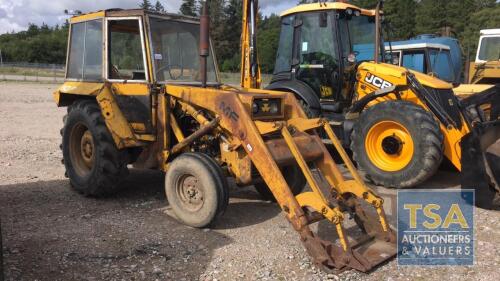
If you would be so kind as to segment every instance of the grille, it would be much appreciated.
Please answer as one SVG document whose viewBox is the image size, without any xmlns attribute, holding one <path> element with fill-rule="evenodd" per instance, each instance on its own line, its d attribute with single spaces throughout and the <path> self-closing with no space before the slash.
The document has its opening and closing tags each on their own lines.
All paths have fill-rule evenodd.
<svg viewBox="0 0 500 281">
<path fill-rule="evenodd" d="M 424 86 L 427 90 L 433 99 L 437 101 L 445 111 L 457 125 L 458 129 L 461 129 L 462 125 L 461 112 L 458 106 L 458 100 L 454 94 L 452 89 L 437 89 Z"/>
</svg>

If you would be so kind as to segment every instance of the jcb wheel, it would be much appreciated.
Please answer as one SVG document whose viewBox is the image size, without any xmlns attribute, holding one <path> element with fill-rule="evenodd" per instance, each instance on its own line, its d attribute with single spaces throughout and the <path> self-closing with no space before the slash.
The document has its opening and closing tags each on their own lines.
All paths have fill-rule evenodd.
<svg viewBox="0 0 500 281">
<path fill-rule="evenodd" d="M 281 169 L 283 175 L 291 190 L 293 195 L 297 195 L 301 193 L 307 183 L 305 178 L 302 172 L 298 166 L 289 166 Z M 272 201 L 275 202 L 276 200 L 266 183 L 262 181 L 263 182 L 258 182 L 254 184 L 256 190 L 264 200 Z"/>
<path fill-rule="evenodd" d="M 212 223 L 218 215 L 222 214 L 227 206 L 228 198 L 228 185 L 220 167 L 211 159 L 205 155 L 198 153 L 184 153 L 172 162 L 166 174 L 165 183 L 165 189 L 168 201 L 174 213 L 181 222 L 187 225 L 200 228 L 205 227 Z"/>
<path fill-rule="evenodd" d="M 64 126 L 61 131 L 62 137 L 62 144 L 63 160 L 66 170 L 66 174 L 69 178 L 71 186 L 76 190 L 84 195 L 98 197 L 110 195 L 115 192 L 123 178 L 128 174 L 127 163 L 127 152 L 118 150 L 115 145 L 111 135 L 106 126 L 99 107 L 94 101 L 87 100 L 76 102 L 68 108 L 68 114 L 63 118 Z"/>
<path fill-rule="evenodd" d="M 353 158 L 375 184 L 399 188 L 411 187 L 423 182 L 436 172 L 442 160 L 443 154 L 443 137 L 439 125 L 430 113 L 410 102 L 404 101 L 389 101 L 374 105 L 363 112 L 354 127 L 351 137 L 351 149 L 353 153 Z"/>
</svg>

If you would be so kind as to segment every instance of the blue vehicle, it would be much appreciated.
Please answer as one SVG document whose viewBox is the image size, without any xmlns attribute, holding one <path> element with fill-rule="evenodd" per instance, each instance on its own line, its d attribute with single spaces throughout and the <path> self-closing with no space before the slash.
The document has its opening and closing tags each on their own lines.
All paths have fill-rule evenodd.
<svg viewBox="0 0 500 281">
<path fill-rule="evenodd" d="M 436 35 L 421 35 L 409 40 L 403 41 L 385 42 L 386 54 L 390 57 L 392 56 L 392 63 L 401 66 L 437 77 L 443 80 L 454 84 L 458 84 L 462 82 L 462 52 L 458 40 L 450 37 L 440 37 Z"/>
</svg>

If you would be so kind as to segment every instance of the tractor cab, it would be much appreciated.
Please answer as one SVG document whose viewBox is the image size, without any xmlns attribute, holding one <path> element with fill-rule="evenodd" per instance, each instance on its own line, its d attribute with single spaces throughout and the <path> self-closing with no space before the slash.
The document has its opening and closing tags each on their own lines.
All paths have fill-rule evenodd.
<svg viewBox="0 0 500 281">
<path fill-rule="evenodd" d="M 65 82 L 58 92 L 66 94 L 56 95 L 58 104 L 62 106 L 70 105 L 77 98 L 76 94 L 85 94 L 94 95 L 103 84 L 110 85 L 117 103 L 120 107 L 125 119 L 131 124 L 132 130 L 128 136 L 133 144 L 154 138 L 154 128 L 153 107 L 155 96 L 151 94 L 152 89 L 160 89 L 153 85 L 177 84 L 201 86 L 199 47 L 200 35 L 199 19 L 179 15 L 159 13 L 140 9 L 125 10 L 112 9 L 76 16 L 70 19 L 70 30 Z M 211 45 L 207 57 L 206 85 L 219 85 L 219 79 Z"/>
<path fill-rule="evenodd" d="M 67 64 L 66 79 L 70 81 L 83 81 L 87 82 L 108 81 L 114 83 L 130 83 L 134 84 L 159 83 L 188 83 L 192 84 L 201 83 L 201 78 L 199 72 L 199 21 L 194 18 L 171 14 L 163 14 L 142 10 L 131 10 L 111 9 L 73 17 L 70 21 L 71 26 L 69 52 Z M 218 83 L 218 77 L 211 49 L 210 49 L 207 66 L 207 77 L 208 83 Z"/>
<path fill-rule="evenodd" d="M 385 44 L 386 55 L 392 64 L 410 69 L 433 76 L 453 84 L 455 81 L 460 79 L 460 73 L 455 73 L 450 52 L 450 47 L 442 44 L 434 43 L 424 43 L 412 42 L 412 40 L 402 41 L 391 42 L 391 44 Z"/>
<path fill-rule="evenodd" d="M 362 9 L 346 3 L 334 2 L 320 5 L 316 3 L 301 5 L 288 10 L 282 14 L 281 31 L 276 63 L 271 84 L 289 83 L 298 88 L 309 88 L 319 97 L 323 110 L 340 111 L 351 102 L 352 82 L 355 65 L 363 61 L 374 61 L 376 34 L 375 11 Z"/>
</svg>

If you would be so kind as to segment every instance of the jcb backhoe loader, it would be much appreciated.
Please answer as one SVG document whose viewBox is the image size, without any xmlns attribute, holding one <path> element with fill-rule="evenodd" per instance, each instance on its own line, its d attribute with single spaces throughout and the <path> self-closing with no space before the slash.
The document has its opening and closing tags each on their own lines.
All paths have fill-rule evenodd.
<svg viewBox="0 0 500 281">
<path fill-rule="evenodd" d="M 380 185 L 399 188 L 412 187 L 423 182 L 436 172 L 444 156 L 462 173 L 462 187 L 476 189 L 476 205 L 487 208 L 491 207 L 492 201 L 499 190 L 500 172 L 498 156 L 484 155 L 485 149 L 500 138 L 500 126 L 498 116 L 500 106 L 498 89 L 494 89 L 464 100 L 459 101 L 453 93 L 452 85 L 437 78 L 382 62 L 385 58 L 383 41 L 381 37 L 381 11 L 379 6 L 374 10 L 366 10 L 344 2 L 318 3 L 299 5 L 282 13 L 280 38 L 273 78 L 266 89 L 293 92 L 309 117 L 321 116 L 328 119 L 346 147 L 350 147 L 355 161 L 373 182 Z M 489 120 L 483 119 L 479 106 L 489 102 L 492 112 Z"/>
<path fill-rule="evenodd" d="M 225 211 L 229 199 L 226 174 L 234 177 L 238 186 L 250 185 L 258 179 L 253 174 L 258 174 L 278 203 L 316 264 L 325 269 L 354 269 L 365 272 L 396 255 L 395 236 L 385 217 L 382 199 L 366 186 L 350 161 L 328 122 L 320 118 L 308 119 L 292 93 L 247 88 L 239 89 L 221 84 L 209 39 L 207 11 L 204 7 L 200 23 L 196 18 L 138 10 L 108 10 L 71 17 L 66 76 L 66 82 L 53 94 L 57 105 L 69 107 L 61 132 L 63 160 L 71 186 L 77 191 L 87 196 L 102 196 L 115 192 L 127 173 L 127 165 L 166 171 L 165 188 L 168 201 L 179 221 L 192 227 L 206 227 Z M 320 131 L 328 136 L 342 156 L 353 179 L 343 177 L 318 135 Z M 324 219 L 334 223 L 339 243 L 324 240 L 311 230 L 310 224 Z M 344 213 L 349 213 L 364 233 L 359 239 L 353 240 L 343 226 Z M 303 191 L 293 178 L 297 173 L 305 177 L 312 191 Z M 370 205 L 374 210 L 365 211 Z"/>
</svg>

